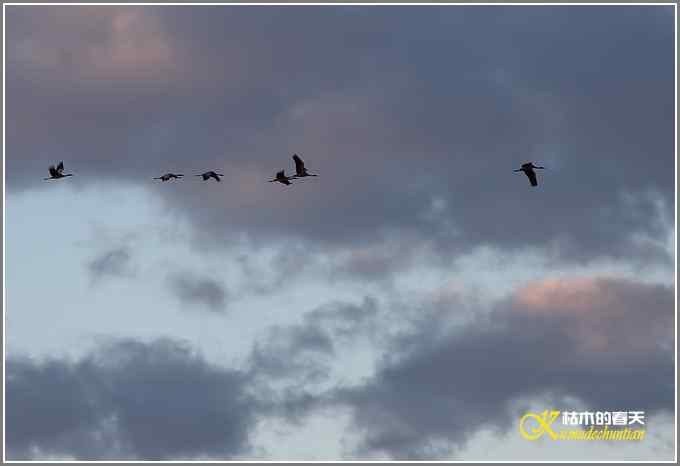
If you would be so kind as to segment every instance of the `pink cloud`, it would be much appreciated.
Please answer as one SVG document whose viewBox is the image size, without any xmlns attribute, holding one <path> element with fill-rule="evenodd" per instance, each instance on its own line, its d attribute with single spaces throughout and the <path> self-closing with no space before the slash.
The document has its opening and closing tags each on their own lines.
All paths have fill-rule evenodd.
<svg viewBox="0 0 680 466">
<path fill-rule="evenodd" d="M 171 71 L 177 66 L 177 59 L 176 52 L 170 39 L 163 29 L 161 23 L 153 16 L 141 10 L 131 10 L 125 9 L 112 14 L 107 23 L 109 34 L 109 40 L 104 43 L 91 46 L 87 48 L 87 60 L 95 73 L 115 77 L 136 77 L 141 73 L 154 75 Z"/>
<path fill-rule="evenodd" d="M 176 45 L 158 17 L 149 10 L 142 7 L 84 7 L 53 6 L 40 8 L 40 14 L 33 14 L 31 25 L 24 37 L 18 38 L 8 45 L 8 56 L 17 65 L 49 73 L 52 78 L 91 80 L 101 80 L 109 85 L 111 80 L 154 79 L 166 77 L 180 68 L 181 61 Z"/>
<path fill-rule="evenodd" d="M 602 288 L 602 283 L 599 279 L 574 277 L 572 278 L 549 278 L 531 284 L 517 292 L 515 299 L 518 306 L 530 312 L 541 312 L 555 310 L 560 311 L 587 312 L 607 297 Z"/>
<path fill-rule="evenodd" d="M 546 279 L 535 282 L 518 291 L 512 299 L 514 311 L 524 314 L 533 319 L 554 319 L 576 345 L 568 351 L 580 354 L 620 354 L 627 357 L 642 357 L 663 347 L 671 347 L 673 337 L 673 307 L 672 294 L 665 292 L 668 288 L 660 285 L 648 285 L 620 279 L 604 278 L 567 277 Z"/>
</svg>

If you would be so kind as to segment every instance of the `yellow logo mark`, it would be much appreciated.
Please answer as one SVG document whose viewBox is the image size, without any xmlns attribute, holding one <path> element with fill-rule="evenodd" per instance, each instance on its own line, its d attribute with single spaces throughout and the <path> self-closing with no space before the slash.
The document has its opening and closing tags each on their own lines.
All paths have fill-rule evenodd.
<svg viewBox="0 0 680 466">
<path fill-rule="evenodd" d="M 520 419 L 519 430 L 521 435 L 528 440 L 535 440 L 541 437 L 544 433 L 548 433 L 550 437 L 554 440 L 558 438 L 558 434 L 550 427 L 559 415 L 561 411 L 550 411 L 546 410 L 540 414 L 529 412 Z"/>
</svg>

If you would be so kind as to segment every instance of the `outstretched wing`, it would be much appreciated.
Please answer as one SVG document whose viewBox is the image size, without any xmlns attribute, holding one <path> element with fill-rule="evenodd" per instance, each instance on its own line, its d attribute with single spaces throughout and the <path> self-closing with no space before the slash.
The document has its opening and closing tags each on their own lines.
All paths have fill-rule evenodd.
<svg viewBox="0 0 680 466">
<path fill-rule="evenodd" d="M 54 165 L 50 165 L 48 170 L 51 177 L 55 177 L 59 175 L 58 174 L 57 170 Z"/>
<path fill-rule="evenodd" d="M 300 157 L 296 154 L 295 153 L 292 157 L 295 163 L 296 172 L 298 175 L 302 175 L 304 173 L 305 169 L 304 163 Z"/>
<path fill-rule="evenodd" d="M 532 186 L 537 186 L 537 180 L 536 173 L 532 170 L 526 170 L 525 172 Z"/>
<path fill-rule="evenodd" d="M 64 169 L 63 161 L 61 161 L 57 166 L 56 170 L 59 172 L 62 172 Z"/>
<path fill-rule="evenodd" d="M 285 170 L 282 170 L 276 173 L 276 178 L 278 179 L 285 178 Z"/>
<path fill-rule="evenodd" d="M 210 176 L 214 178 L 215 180 L 219 182 L 221 181 L 219 177 L 216 173 L 212 172 Z"/>
</svg>

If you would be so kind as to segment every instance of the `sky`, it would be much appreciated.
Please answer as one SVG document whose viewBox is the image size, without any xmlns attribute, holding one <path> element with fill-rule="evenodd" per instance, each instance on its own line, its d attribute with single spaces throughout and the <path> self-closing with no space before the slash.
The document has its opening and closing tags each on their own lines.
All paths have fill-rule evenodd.
<svg viewBox="0 0 680 466">
<path fill-rule="evenodd" d="M 675 9 L 670 6 L 23 6 L 5 6 L 5 327 L 6 459 L 249 460 L 672 460 L 675 448 L 675 158 Z M 642 442 L 529 442 L 516 428 L 523 413 L 548 410 L 645 411 L 647 436 Z M 318 177 L 295 180 L 291 186 L 266 182 L 279 170 L 293 173 L 295 152 Z M 537 188 L 515 169 L 529 160 L 540 166 Z M 63 160 L 69 178 L 44 182 L 48 166 Z M 192 176 L 209 169 L 225 174 L 220 183 Z M 152 179 L 170 171 L 186 175 L 167 183 Z"/>
</svg>

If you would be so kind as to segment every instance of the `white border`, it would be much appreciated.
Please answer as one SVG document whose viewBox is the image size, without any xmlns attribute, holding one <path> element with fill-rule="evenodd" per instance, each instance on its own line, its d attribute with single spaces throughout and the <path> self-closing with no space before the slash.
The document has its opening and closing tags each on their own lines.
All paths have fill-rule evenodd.
<svg viewBox="0 0 680 466">
<path fill-rule="evenodd" d="M 675 307 L 675 411 L 674 460 L 603 460 L 599 461 L 539 460 L 509 460 L 505 461 L 493 460 L 489 461 L 469 460 L 429 460 L 423 461 L 401 460 L 327 460 L 323 461 L 309 460 L 193 460 L 180 461 L 168 460 L 161 461 L 127 460 L 114 461 L 102 460 L 93 461 L 79 460 L 7 460 L 5 444 L 6 430 L 5 426 L 6 410 L 5 398 L 6 302 L 6 229 L 6 206 L 5 202 L 6 152 L 5 146 L 6 138 L 5 128 L 6 124 L 6 75 L 5 71 L 6 53 L 6 6 L 132 6 L 309 6 L 464 6 L 673 6 L 675 19 L 674 25 L 675 101 L 674 105 L 675 113 L 674 117 L 675 127 L 674 145 L 675 155 L 675 198 L 674 265 L 677 273 L 677 196 L 678 192 L 677 177 L 677 49 L 677 2 L 633 3 L 592 3 L 570 2 L 533 3 L 519 2 L 497 3 L 443 3 L 433 2 L 411 3 L 375 3 L 371 2 L 325 3 L 248 3 L 244 2 L 222 3 L 109 3 L 49 3 L 3 3 L 3 129 L 3 194 L 2 201 L 3 223 L 3 362 L 2 378 L 3 382 L 2 457 L 3 463 L 108 463 L 112 464 L 125 463 L 340 463 L 518 463 L 522 464 L 551 463 L 677 463 L 677 282 L 677 278 L 674 285 Z"/>
</svg>

